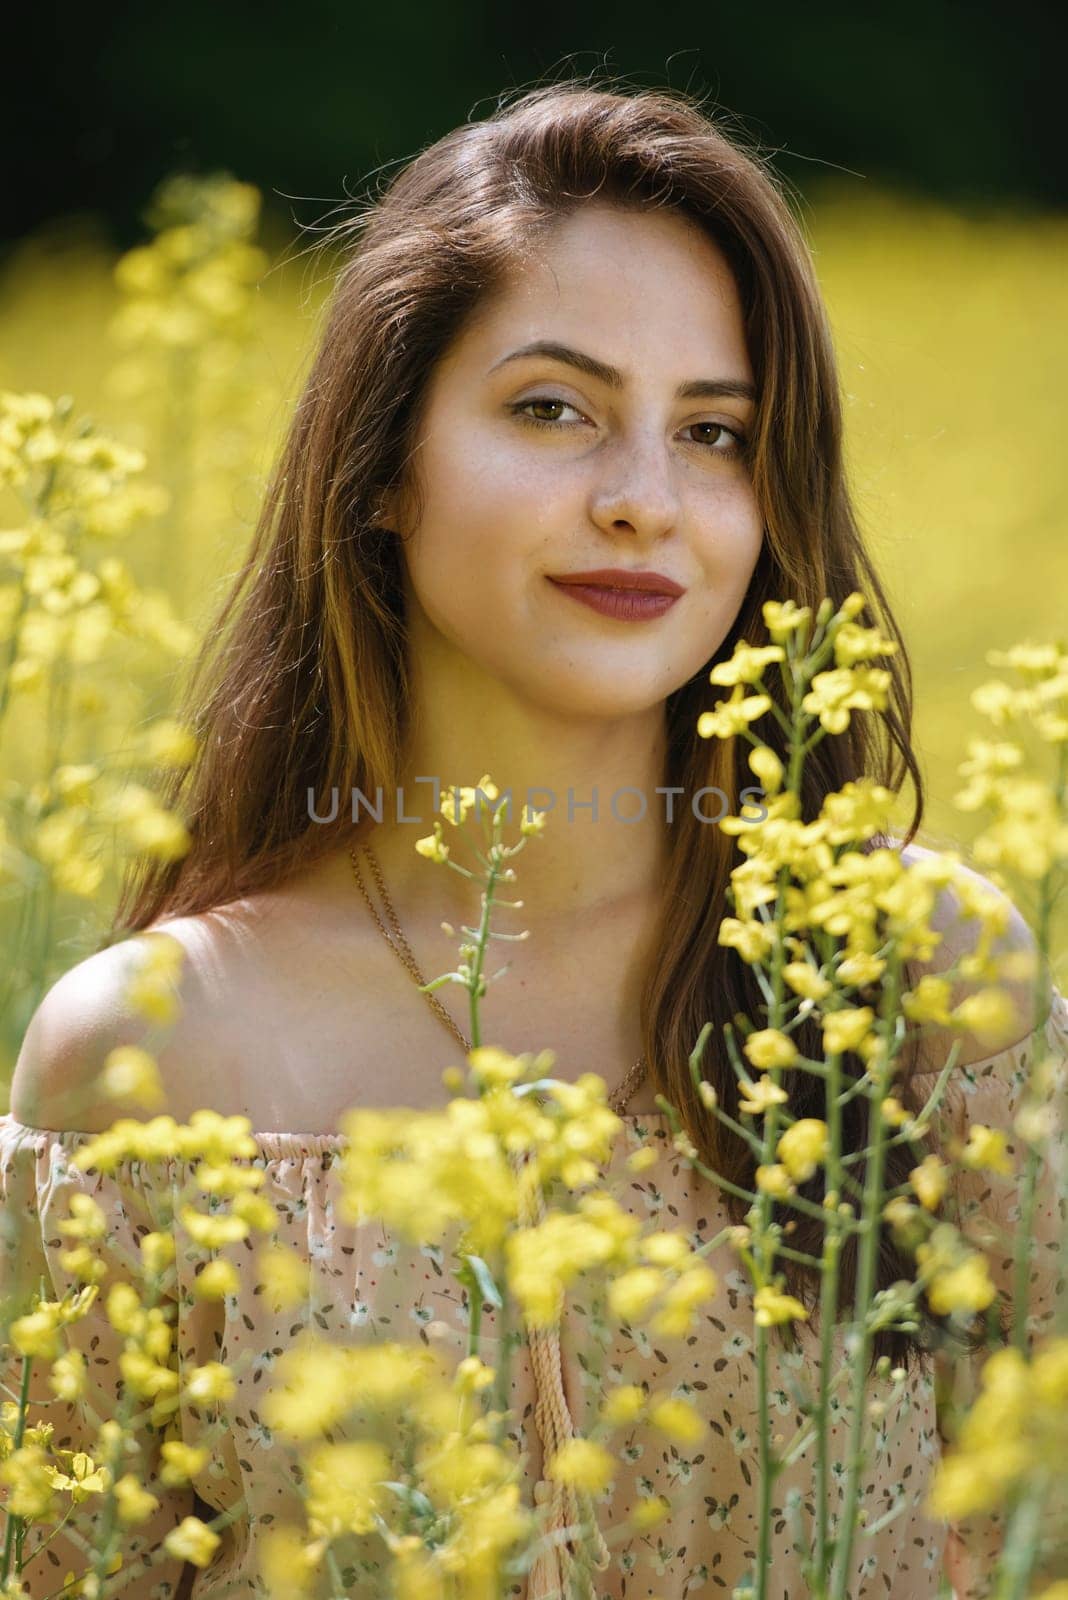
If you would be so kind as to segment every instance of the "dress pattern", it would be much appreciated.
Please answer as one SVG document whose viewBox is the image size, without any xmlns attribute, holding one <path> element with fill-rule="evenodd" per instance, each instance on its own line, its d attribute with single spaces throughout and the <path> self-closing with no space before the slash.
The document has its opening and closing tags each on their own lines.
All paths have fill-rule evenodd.
<svg viewBox="0 0 1068 1600">
<path fill-rule="evenodd" d="M 238 1392 L 215 1415 L 184 1400 L 179 1419 L 189 1441 L 218 1424 L 209 1457 L 191 1486 L 160 1491 L 161 1509 L 129 1536 L 126 1550 L 156 1549 L 167 1531 L 194 1511 L 208 1518 L 244 1499 L 247 1508 L 227 1527 L 210 1566 L 197 1570 L 165 1555 L 123 1591 L 132 1600 L 212 1600 L 269 1593 L 258 1571 L 257 1536 L 276 1521 L 302 1522 L 285 1448 L 265 1423 L 260 1404 L 277 1360 L 306 1325 L 340 1342 L 379 1338 L 430 1343 L 459 1360 L 467 1352 L 469 1313 L 465 1292 L 449 1277 L 447 1251 L 392 1240 L 378 1223 L 348 1224 L 338 1211 L 342 1135 L 259 1132 L 252 1162 L 266 1171 L 265 1193 L 279 1211 L 279 1237 L 311 1262 L 311 1298 L 297 1310 L 273 1314 L 250 1266 L 261 1235 L 222 1249 L 241 1271 L 241 1289 L 222 1301 L 199 1301 L 191 1293 L 196 1263 L 177 1257 L 176 1342 L 181 1369 L 218 1360 L 234 1367 Z M 597 1600 L 711 1600 L 730 1595 L 756 1558 L 758 1431 L 752 1288 L 727 1241 L 708 1256 L 719 1284 L 686 1337 L 652 1340 L 642 1327 L 603 1327 L 579 1290 L 569 1293 L 558 1337 L 563 1400 L 580 1434 L 606 1382 L 628 1383 L 688 1400 L 707 1425 L 700 1442 L 684 1446 L 644 1423 L 612 1437 L 622 1463 L 614 1485 L 594 1503 L 611 1559 L 593 1578 Z M 177 1157 L 151 1166 L 128 1160 L 110 1175 L 73 1170 L 69 1159 L 91 1134 L 32 1128 L 3 1115 L 0 1119 L 0 1293 L 27 1291 L 43 1276 L 50 1298 L 73 1286 L 58 1257 L 70 1246 L 58 1229 L 74 1192 L 90 1192 L 107 1213 L 109 1282 L 136 1272 L 139 1236 L 155 1227 L 163 1199 L 176 1200 L 193 1164 Z M 854 1539 L 850 1600 L 935 1600 L 948 1530 L 921 1510 L 941 1450 L 933 1357 L 910 1368 L 900 1400 L 874 1426 L 861 1490 L 873 1524 L 896 1512 L 882 1527 Z M 624 1207 L 649 1226 L 684 1230 L 696 1247 L 731 1221 L 719 1192 L 673 1149 L 668 1117 L 625 1113 L 604 1176 Z M 1068 1062 L 1068 1005 L 1056 988 L 1043 1033 L 953 1072 L 937 1126 L 939 1137 L 963 1136 L 972 1122 L 1006 1130 L 1013 1164 L 1023 1157 L 1011 1125 L 1036 1049 Z M 89 1364 L 90 1389 L 82 1402 L 61 1402 L 45 1388 L 34 1392 L 35 1414 L 53 1420 L 57 1445 L 88 1440 L 89 1407 L 105 1415 L 113 1402 L 120 1340 L 101 1313 L 68 1329 Z M 1011 1295 L 1016 1179 L 986 1172 L 957 1177 L 951 1214 L 987 1250 L 996 1287 Z M 807 1592 L 792 1541 L 791 1515 L 813 1518 L 810 1455 L 786 1468 L 774 1484 L 771 1600 L 795 1600 Z M 1030 1332 L 1039 1336 L 1052 1320 L 1065 1224 L 1048 1170 L 1041 1168 L 1034 1217 Z M 818 1382 L 818 1332 L 799 1322 L 795 1352 L 769 1340 L 772 1432 L 790 1441 L 799 1429 L 798 1382 Z M 512 1436 L 524 1457 L 527 1504 L 544 1468 L 535 1375 L 526 1343 L 512 1355 Z M 644 1533 L 618 1534 L 629 1510 L 643 1498 L 663 1495 L 671 1505 L 669 1517 Z M 51 1580 L 34 1593 L 48 1594 L 79 1561 L 57 1541 L 40 1559 Z M 960 1525 L 979 1574 L 986 1545 L 998 1533 L 996 1517 Z M 851 1411 L 844 1383 L 832 1399 L 834 1454 L 844 1455 Z M 374 1542 L 346 1574 L 353 1596 L 374 1592 Z M 975 1388 L 977 1364 L 957 1361 L 950 1375 L 958 1404 Z M 499 1343 L 492 1306 L 482 1317 L 482 1358 L 494 1365 Z M 651 1145 L 660 1159 L 639 1175 L 624 1166 L 634 1149 Z M 845 1492 L 842 1473 L 830 1485 L 831 1532 Z M 142 1442 L 150 1471 L 158 1444 L 149 1432 Z M 833 1355 L 836 1372 L 846 1359 L 838 1330 Z M 511 1591 L 525 1600 L 526 1579 Z"/>
</svg>

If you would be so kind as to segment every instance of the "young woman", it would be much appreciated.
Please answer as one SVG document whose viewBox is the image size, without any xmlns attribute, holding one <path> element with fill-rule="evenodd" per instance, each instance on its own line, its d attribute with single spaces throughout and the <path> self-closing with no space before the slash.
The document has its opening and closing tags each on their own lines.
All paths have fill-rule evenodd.
<svg viewBox="0 0 1068 1600">
<path fill-rule="evenodd" d="M 200 659 L 188 695 L 201 753 L 170 794 L 192 825 L 192 853 L 130 885 L 115 926 L 169 931 L 186 950 L 181 1019 L 158 1054 L 172 1113 L 181 1120 L 203 1105 L 249 1117 L 291 1240 L 311 1257 L 333 1328 L 436 1329 L 462 1353 L 468 1312 L 462 1296 L 431 1281 L 425 1258 L 335 1219 L 332 1188 L 338 1114 L 351 1106 L 443 1106 L 440 1068 L 456 1058 L 468 1019 L 454 989 L 435 1008 L 414 984 L 454 965 L 456 928 L 478 916 L 478 887 L 416 853 L 434 815 L 434 785 L 474 784 L 483 773 L 550 814 L 550 828 L 520 859 L 522 912 L 500 912 L 497 927 L 531 932 L 482 1004 L 483 1038 L 511 1050 L 553 1047 L 561 1076 L 598 1071 L 624 1118 L 620 1155 L 653 1140 L 665 1159 L 625 1194 L 635 1213 L 708 1238 L 730 1214 L 721 1195 L 673 1156 L 658 1091 L 679 1108 L 700 1152 L 722 1172 L 752 1187 L 749 1151 L 724 1144 L 691 1084 L 687 1059 L 703 1023 L 761 1011 L 750 971 L 716 942 L 735 847 L 708 819 L 739 810 L 752 779 L 745 742 L 699 739 L 696 719 L 714 700 L 707 672 L 739 639 L 762 640 L 766 599 L 812 604 L 862 589 L 896 642 L 891 708 L 822 743 L 806 771 L 805 814 L 852 777 L 916 786 L 912 838 L 922 815 L 922 782 L 911 744 L 909 659 L 855 522 L 844 482 L 838 377 L 810 254 L 772 175 L 686 96 L 567 85 L 534 90 L 423 151 L 337 237 L 348 252 L 251 553 Z M 730 1593 L 754 1560 L 757 1415 L 747 1282 L 723 1253 L 720 1296 L 683 1350 L 652 1351 L 639 1332 L 621 1331 L 609 1367 L 620 1379 L 685 1394 L 712 1426 L 697 1449 L 636 1429 L 602 1526 L 609 1530 L 645 1495 L 667 1495 L 670 1519 L 605 1553 L 596 1588 L 604 1596 Z M 144 1031 L 122 997 L 139 955 L 134 939 L 98 952 L 55 984 L 28 1029 L 3 1130 L 9 1204 L 38 1207 L 43 1241 L 74 1183 L 65 1155 L 115 1109 L 70 1110 L 110 1049 Z M 251 1281 L 235 1301 L 209 1309 L 178 1284 L 178 1347 L 183 1362 L 232 1359 L 251 1342 L 258 1355 L 213 1460 L 137 1534 L 147 1548 L 196 1503 L 207 1518 L 246 1497 L 194 1595 L 259 1593 L 256 1533 L 284 1502 L 269 1438 L 255 1416 L 256 1389 L 291 1336 L 293 1318 L 272 1319 Z M 967 1594 L 964 1547 L 920 1509 L 937 1453 L 932 1363 L 914 1339 L 882 1333 L 876 1351 L 909 1363 L 909 1386 L 868 1470 L 865 1500 L 902 1514 L 856 1548 L 855 1600 L 934 1596 L 944 1563 Z M 565 1323 L 555 1371 L 519 1364 L 515 1431 L 540 1485 L 547 1411 L 580 1428 L 585 1401 L 580 1332 Z M 971 1115 L 1004 1126 L 1030 1045 L 1030 988 L 1019 984 L 1019 1025 L 998 1053 L 967 1037 L 962 1048 L 983 1092 Z M 135 1229 L 152 1198 L 137 1172 L 108 1180 L 116 1238 Z M 773 1593 L 804 1592 L 780 1514 L 772 1559 Z M 723 1050 L 708 1052 L 705 1070 L 727 1108 L 738 1088 Z M 909 1274 L 888 1231 L 879 1260 L 880 1285 Z M 958 925 L 930 965 L 948 971 L 969 942 Z M 1063 1001 L 1054 993 L 1047 1037 L 1068 1049 Z M 808 1480 L 805 1460 L 775 1484 L 774 1505 Z M 934 1036 L 913 1064 L 933 1071 L 949 1042 Z M 777 1393 L 776 1433 L 798 1423 L 785 1389 Z M 671 603 L 620 599 L 638 581 Z M 770 715 L 755 730 L 775 749 L 783 737 Z M 1004 946 L 1030 943 L 1014 912 Z M 938 924 L 951 930 L 952 896 L 939 905 Z M 890 1158 L 888 1187 L 913 1163 Z"/>
</svg>

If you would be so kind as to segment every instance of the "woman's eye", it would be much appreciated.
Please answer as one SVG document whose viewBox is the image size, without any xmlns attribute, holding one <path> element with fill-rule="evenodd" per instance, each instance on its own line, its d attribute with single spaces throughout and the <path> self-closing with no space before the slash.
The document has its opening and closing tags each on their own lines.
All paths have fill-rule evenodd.
<svg viewBox="0 0 1068 1600">
<path fill-rule="evenodd" d="M 710 421 L 687 425 L 691 428 L 711 430 L 712 434 L 722 434 L 729 443 L 724 447 L 712 449 L 711 453 L 731 457 L 741 455 L 745 448 L 746 440 L 742 434 L 720 423 Z M 711 445 L 711 440 L 707 439 L 696 439 L 695 443 Z"/>
<path fill-rule="evenodd" d="M 510 410 L 522 421 L 543 429 L 572 425 L 559 416 L 549 417 L 530 414 L 533 407 L 545 410 L 569 410 L 581 415 L 572 404 L 558 397 L 543 396 L 531 398 L 511 405 Z M 728 443 L 716 443 L 706 438 L 694 438 L 691 442 L 704 446 L 709 454 L 731 458 L 739 456 L 744 452 L 746 441 L 742 434 L 720 423 L 709 421 L 687 425 L 690 429 L 707 430 L 714 435 L 722 435 Z"/>
<path fill-rule="evenodd" d="M 570 403 L 555 397 L 535 397 L 512 406 L 513 413 L 519 415 L 522 420 L 543 426 L 555 426 L 562 420 L 558 417 L 552 418 L 538 417 L 527 414 L 528 408 L 533 407 L 550 408 L 561 408 L 576 410 Z"/>
</svg>

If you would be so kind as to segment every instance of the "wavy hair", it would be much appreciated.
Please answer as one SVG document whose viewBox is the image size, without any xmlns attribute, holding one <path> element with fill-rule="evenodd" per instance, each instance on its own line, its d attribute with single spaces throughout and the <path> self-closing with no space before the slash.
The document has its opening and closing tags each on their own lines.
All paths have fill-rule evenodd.
<svg viewBox="0 0 1068 1600">
<path fill-rule="evenodd" d="M 737 282 L 759 401 L 747 462 L 766 532 L 749 588 L 728 636 L 693 677 L 667 697 L 666 783 L 691 794 L 708 785 L 733 795 L 752 782 L 745 740 L 704 740 L 694 730 L 710 699 L 708 670 L 742 639 L 763 639 L 762 603 L 788 597 L 811 607 L 862 590 L 871 616 L 898 648 L 877 662 L 892 675 L 886 711 L 853 717 L 846 732 L 821 742 L 805 761 L 801 814 L 812 821 L 827 794 L 864 775 L 898 793 L 910 778 L 916 794 L 908 844 L 923 816 L 923 780 L 911 745 L 912 685 L 908 652 L 858 527 L 843 468 L 841 399 L 832 341 L 809 247 L 778 180 L 761 156 L 687 94 L 571 81 L 518 92 L 484 120 L 465 123 L 421 152 L 329 232 L 343 257 L 314 357 L 267 491 L 252 546 L 191 668 L 183 708 L 200 746 L 191 767 L 160 781 L 168 804 L 186 820 L 193 846 L 181 862 L 136 864 L 125 880 L 111 933 L 141 931 L 162 917 L 195 914 L 271 887 L 338 844 L 360 839 L 374 818 L 312 824 L 306 795 L 396 790 L 412 708 L 399 540 L 380 520 L 383 496 L 407 488 L 427 380 L 478 305 L 557 222 L 594 199 L 637 210 L 672 207 L 702 229 L 725 255 Z M 707 1019 L 717 1039 L 737 1015 L 760 1018 L 764 1001 L 750 968 L 716 941 L 736 852 L 731 838 L 685 811 L 672 828 L 662 916 L 641 997 L 642 1043 L 655 1087 L 676 1106 L 702 1159 L 739 1187 L 753 1190 L 754 1156 L 701 1103 L 687 1060 Z M 740 1088 L 724 1050 L 706 1050 L 702 1068 L 726 1111 L 736 1116 Z M 882 1224 L 876 1287 L 910 1276 L 909 1261 Z M 793 1115 L 822 1115 L 820 1081 L 801 1072 L 788 1074 Z M 882 1329 L 871 1352 L 905 1364 L 921 1349 L 921 1334 Z M 843 1109 L 843 1141 L 854 1150 L 866 1145 L 866 1099 L 855 1095 Z M 788 1288 L 815 1310 L 814 1269 L 781 1255 Z M 886 1188 L 905 1182 L 918 1152 L 902 1144 L 886 1154 Z M 822 1222 L 795 1216 L 790 1245 L 818 1256 Z M 858 1272 L 854 1237 L 839 1262 L 842 1303 L 850 1305 Z M 770 712 L 753 729 L 784 758 L 782 730 Z M 795 1035 L 803 1052 L 822 1055 L 818 1023 L 810 1018 Z M 730 1211 L 740 1222 L 748 1203 L 728 1196 Z M 799 1192 L 823 1198 L 819 1174 Z M 907 1071 L 899 1096 L 914 1110 Z"/>
</svg>

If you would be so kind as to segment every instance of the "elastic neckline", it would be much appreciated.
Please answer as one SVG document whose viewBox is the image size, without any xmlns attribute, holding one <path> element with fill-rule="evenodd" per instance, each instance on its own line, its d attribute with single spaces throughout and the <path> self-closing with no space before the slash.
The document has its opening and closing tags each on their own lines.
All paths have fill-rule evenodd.
<svg viewBox="0 0 1068 1600">
<path fill-rule="evenodd" d="M 348 1137 L 339 1133 L 308 1133 L 271 1130 L 251 1130 L 249 1136 L 257 1146 L 257 1156 L 269 1161 L 319 1158 L 328 1154 L 342 1153 L 349 1145 Z M 21 1142 L 37 1146 L 58 1142 L 60 1146 L 75 1148 L 101 1135 L 84 1130 L 55 1130 L 23 1124 L 8 1112 L 0 1115 L 0 1131 L 6 1128 Z M 616 1113 L 621 1121 L 632 1124 L 652 1120 L 665 1121 L 668 1113 L 657 1111 L 646 1113 Z M 196 1164 L 200 1158 L 169 1155 L 157 1159 L 173 1163 Z"/>
<path fill-rule="evenodd" d="M 273 1130 L 252 1130 L 249 1135 L 257 1147 L 257 1155 L 267 1161 L 314 1159 L 344 1151 L 350 1143 L 345 1135 L 338 1133 L 304 1133 Z M 0 1132 L 7 1129 L 23 1142 L 35 1145 L 57 1142 L 63 1147 L 75 1147 L 100 1135 L 83 1130 L 53 1130 L 23 1124 L 9 1113 L 0 1113 Z M 988 1056 L 967 1064 L 958 1064 L 950 1081 L 964 1073 L 973 1080 L 996 1061 L 1005 1058 L 1015 1068 L 1023 1054 L 1033 1045 L 1044 1028 L 1042 1024 L 1036 1032 Z M 1062 1037 L 1068 1043 L 1068 999 L 1055 984 L 1052 989 L 1050 1009 L 1044 1021 L 1045 1038 L 1049 1047 L 1055 1047 Z M 615 1113 L 623 1123 L 666 1122 L 669 1113 L 659 1110 L 639 1113 L 627 1111 Z M 161 1159 L 191 1164 L 199 1158 L 170 1156 Z M 935 1079 L 938 1072 L 913 1074 L 914 1079 Z"/>
</svg>

